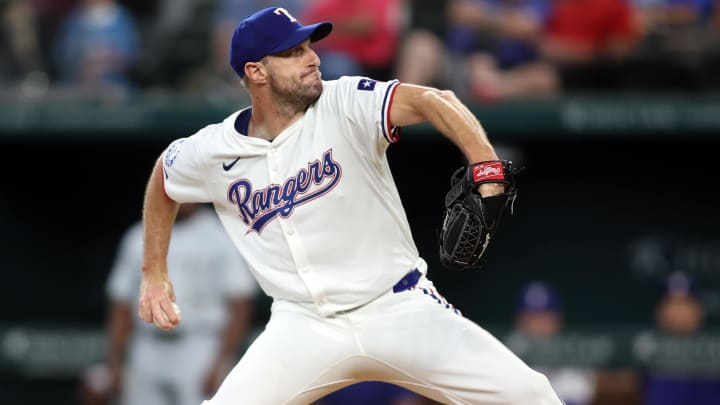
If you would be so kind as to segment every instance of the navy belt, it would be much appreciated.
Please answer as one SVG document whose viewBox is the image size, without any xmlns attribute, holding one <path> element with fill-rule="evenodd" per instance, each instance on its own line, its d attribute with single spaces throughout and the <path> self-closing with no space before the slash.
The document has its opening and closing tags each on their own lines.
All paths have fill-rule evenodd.
<svg viewBox="0 0 720 405">
<path fill-rule="evenodd" d="M 407 274 L 399 281 L 393 286 L 393 292 L 396 293 L 411 289 L 413 287 L 416 285 L 422 275 L 422 274 L 418 269 L 414 269 L 414 270 Z"/>
</svg>

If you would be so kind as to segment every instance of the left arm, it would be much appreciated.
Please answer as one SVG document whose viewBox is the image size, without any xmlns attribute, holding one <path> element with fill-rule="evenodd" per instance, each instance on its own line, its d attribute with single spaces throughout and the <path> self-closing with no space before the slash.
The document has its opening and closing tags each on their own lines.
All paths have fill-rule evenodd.
<svg viewBox="0 0 720 405">
<path fill-rule="evenodd" d="M 397 86 L 389 114 L 392 126 L 406 126 L 428 121 L 439 131 L 461 149 L 469 163 L 492 160 L 499 160 L 496 153 L 479 121 L 471 112 L 455 95 L 452 91 L 431 88 L 403 83 Z M 479 186 L 479 191 L 484 196 L 494 195 L 504 192 L 504 186 L 499 183 L 486 183 Z"/>
</svg>

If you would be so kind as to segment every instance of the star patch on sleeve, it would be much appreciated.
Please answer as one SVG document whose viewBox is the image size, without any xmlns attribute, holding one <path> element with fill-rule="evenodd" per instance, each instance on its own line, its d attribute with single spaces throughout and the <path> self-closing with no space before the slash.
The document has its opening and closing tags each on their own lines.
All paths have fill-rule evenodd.
<svg viewBox="0 0 720 405">
<path fill-rule="evenodd" d="M 362 79 L 358 84 L 357 90 L 362 90 L 373 91 L 375 86 L 376 82 L 375 80 L 367 79 Z"/>
</svg>

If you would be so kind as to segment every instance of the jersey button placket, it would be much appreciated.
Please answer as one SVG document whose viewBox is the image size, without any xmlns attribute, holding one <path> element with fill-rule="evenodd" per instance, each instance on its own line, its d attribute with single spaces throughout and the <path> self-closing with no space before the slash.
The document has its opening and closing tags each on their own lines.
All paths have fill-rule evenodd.
<svg viewBox="0 0 720 405">
<path fill-rule="evenodd" d="M 279 173 L 279 165 L 277 159 L 276 150 L 272 148 L 268 150 L 267 159 L 272 181 L 278 183 L 279 181 L 278 175 Z"/>
</svg>

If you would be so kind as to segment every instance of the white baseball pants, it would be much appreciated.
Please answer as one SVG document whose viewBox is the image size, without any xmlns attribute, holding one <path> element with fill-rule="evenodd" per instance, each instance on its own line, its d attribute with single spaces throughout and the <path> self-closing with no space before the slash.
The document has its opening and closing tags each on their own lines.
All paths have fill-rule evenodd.
<svg viewBox="0 0 720 405">
<path fill-rule="evenodd" d="M 282 404 L 305 405 L 343 387 L 365 380 L 380 380 L 404 387 L 439 402 L 447 404 L 475 404 L 562 405 L 545 376 L 533 370 L 483 328 L 458 314 L 435 290 L 431 282 L 423 276 L 415 288 L 397 293 L 389 291 L 368 304 L 354 310 L 328 317 L 318 315 L 311 305 L 280 301 L 273 303 L 270 322 L 228 376 L 212 399 L 203 403 L 207 405 L 277 405 Z"/>
</svg>

